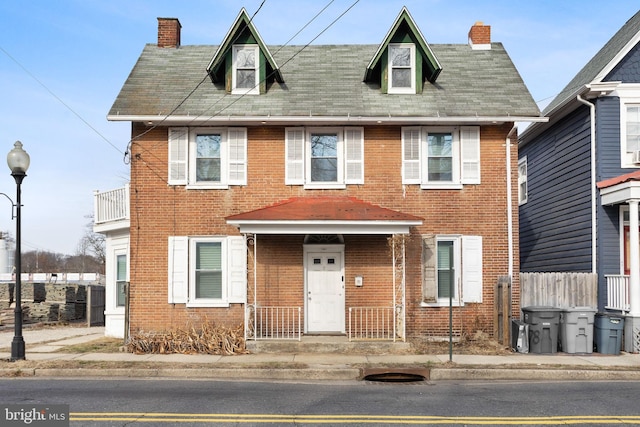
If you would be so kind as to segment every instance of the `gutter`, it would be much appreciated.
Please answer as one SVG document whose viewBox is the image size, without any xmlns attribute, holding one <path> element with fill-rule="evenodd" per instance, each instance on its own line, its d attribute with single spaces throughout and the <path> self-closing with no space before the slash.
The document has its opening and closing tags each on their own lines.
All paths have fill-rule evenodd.
<svg viewBox="0 0 640 427">
<path fill-rule="evenodd" d="M 501 124 L 507 122 L 548 122 L 548 117 L 530 116 L 440 116 L 433 117 L 417 116 L 406 117 L 400 116 L 374 116 L 370 117 L 356 116 L 315 116 L 311 115 L 305 116 L 212 116 L 208 117 L 184 115 L 180 116 L 144 115 L 131 115 L 109 114 L 106 119 L 110 121 L 142 122 L 148 125 L 186 125 L 251 124 L 259 125 L 270 124 L 283 124 L 324 123 L 336 125 L 344 123 L 351 123 L 377 125 L 382 124 L 445 124 L 449 125 L 478 124 Z"/>
<path fill-rule="evenodd" d="M 597 273 L 596 262 L 597 262 L 596 251 L 596 196 L 597 198 L 596 189 L 596 139 L 595 116 L 595 104 L 587 101 L 578 94 L 576 97 L 577 101 L 589 107 L 590 111 L 591 145 L 590 149 L 591 163 L 591 233 L 592 269 L 592 273 Z"/>
</svg>

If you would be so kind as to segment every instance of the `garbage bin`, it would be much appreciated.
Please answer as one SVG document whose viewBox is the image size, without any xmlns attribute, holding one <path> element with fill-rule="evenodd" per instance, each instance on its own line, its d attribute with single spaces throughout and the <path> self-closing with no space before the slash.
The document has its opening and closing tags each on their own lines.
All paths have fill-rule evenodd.
<svg viewBox="0 0 640 427">
<path fill-rule="evenodd" d="M 560 346 L 563 352 L 570 353 L 593 353 L 593 326 L 596 310 L 589 307 L 573 307 L 564 309 L 560 314 Z"/>
<path fill-rule="evenodd" d="M 529 353 L 529 325 L 521 321 L 512 318 L 511 331 L 512 349 L 520 353 Z"/>
<path fill-rule="evenodd" d="M 525 323 L 529 324 L 529 351 L 532 353 L 557 353 L 558 339 L 559 334 L 558 329 L 561 309 L 556 307 L 536 306 L 522 308 Z"/>
<path fill-rule="evenodd" d="M 595 343 L 596 351 L 603 354 L 612 354 L 616 355 L 620 353 L 622 345 L 622 335 L 624 328 L 624 318 L 617 316 L 601 313 L 596 314 L 594 323 L 595 327 Z"/>
</svg>

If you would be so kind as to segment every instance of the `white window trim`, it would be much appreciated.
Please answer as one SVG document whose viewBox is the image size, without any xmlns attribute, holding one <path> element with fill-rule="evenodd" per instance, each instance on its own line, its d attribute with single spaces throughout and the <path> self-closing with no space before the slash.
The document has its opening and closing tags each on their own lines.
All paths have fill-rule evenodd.
<svg viewBox="0 0 640 427">
<path fill-rule="evenodd" d="M 403 127 L 401 131 L 402 133 L 402 183 L 406 185 L 413 184 L 419 184 L 422 189 L 451 189 L 458 190 L 463 188 L 463 185 L 470 184 L 481 184 L 480 134 L 480 126 L 464 126 L 460 127 L 456 126 L 429 126 L 427 127 Z M 428 181 L 428 152 L 427 141 L 429 133 L 446 133 L 448 132 L 452 134 L 453 144 L 452 150 L 453 154 L 452 175 L 452 181 L 443 182 L 437 181 Z M 475 142 L 477 153 L 477 177 L 468 178 L 462 177 L 462 170 L 463 162 L 473 160 L 469 158 L 463 158 L 461 132 L 465 132 L 478 138 Z M 419 159 L 411 159 L 407 160 L 405 151 L 407 147 L 406 133 L 419 131 Z M 419 176 L 407 176 L 407 166 L 411 163 L 419 163 Z"/>
<path fill-rule="evenodd" d="M 364 127 L 287 127 L 285 131 L 285 161 L 286 165 L 285 180 L 285 185 L 300 185 L 307 189 L 343 189 L 352 184 L 364 184 Z M 337 151 L 338 159 L 337 182 L 311 182 L 311 157 L 310 142 L 312 133 L 334 133 L 338 135 L 338 144 Z M 348 176 L 350 169 L 354 171 L 354 176 Z"/>
<path fill-rule="evenodd" d="M 227 247 L 225 238 L 213 237 L 201 237 L 197 238 L 189 238 L 189 279 L 187 307 L 229 307 L 227 295 L 227 279 L 228 273 L 225 260 L 227 260 Z M 198 243 L 220 243 L 221 247 L 222 289 L 222 294 L 221 298 L 196 298 L 196 255 L 196 247 Z"/>
<path fill-rule="evenodd" d="M 168 252 L 168 304 L 186 304 L 186 307 L 228 307 L 233 303 L 246 303 L 247 272 L 246 259 L 246 242 L 242 236 L 199 236 L 195 237 L 183 236 L 169 236 Z M 218 299 L 195 298 L 195 256 L 196 244 L 202 242 L 221 242 L 222 278 L 222 298 Z"/>
<path fill-rule="evenodd" d="M 456 306 L 463 306 L 465 302 L 461 302 L 459 298 L 461 285 L 461 235 L 438 235 L 436 238 L 436 248 L 438 243 L 438 242 L 447 241 L 453 241 L 454 249 L 453 247 L 454 255 L 454 295 L 452 299 L 452 304 Z M 423 302 L 421 306 L 430 307 L 440 307 L 449 306 L 449 298 L 437 298 L 436 302 L 432 303 L 427 303 Z M 438 274 L 437 267 L 437 249 L 436 251 L 436 267 L 435 271 L 436 279 L 436 292 L 439 292 L 439 284 L 437 284 L 437 278 Z"/>
<path fill-rule="evenodd" d="M 168 150 L 169 154 L 168 169 L 168 185 L 186 185 L 187 189 L 226 189 L 234 185 L 247 185 L 247 129 L 242 127 L 198 127 L 194 128 L 178 127 L 171 127 L 168 132 Z M 196 134 L 219 133 L 222 137 L 220 154 L 221 158 L 221 178 L 219 182 L 196 182 Z M 237 171 L 237 177 L 231 176 L 231 171 Z"/>
<path fill-rule="evenodd" d="M 342 189 L 346 188 L 344 177 L 344 165 L 346 161 L 344 151 L 344 129 L 337 127 L 312 127 L 306 129 L 305 154 L 305 189 Z M 313 182 L 311 176 L 312 171 L 311 162 L 311 150 L 309 145 L 311 142 L 312 134 L 337 134 L 337 178 L 335 182 Z"/>
<path fill-rule="evenodd" d="M 478 282 L 476 286 L 479 287 L 479 296 L 475 297 L 473 296 L 467 297 L 464 289 L 469 287 L 469 283 L 465 283 L 465 281 L 469 282 L 469 272 L 465 272 L 465 268 L 470 268 L 465 265 L 464 258 L 467 248 L 464 246 L 474 244 L 471 242 L 479 242 L 480 250 L 482 252 L 482 237 L 478 236 L 454 235 L 435 235 L 436 249 L 439 241 L 454 241 L 454 295 L 450 304 L 457 306 L 463 306 L 467 303 L 482 303 L 482 275 L 483 261 L 481 252 L 479 255 L 479 261 L 480 265 L 477 277 Z M 450 303 L 449 298 L 437 298 L 435 302 L 424 302 L 424 298 L 422 298 L 421 307 L 448 307 Z M 436 257 L 435 263 L 436 267 L 434 273 L 436 276 L 436 292 L 438 292 L 437 275 L 437 259 Z M 435 252 L 437 257 L 437 250 Z"/>
<path fill-rule="evenodd" d="M 387 92 L 390 94 L 416 94 L 416 51 L 414 43 L 389 43 L 388 48 L 388 79 Z M 390 50 L 393 47 L 401 47 L 410 49 L 410 61 L 411 87 L 394 87 L 393 84 L 392 72 L 393 68 Z"/>
<path fill-rule="evenodd" d="M 519 205 L 523 205 L 527 203 L 528 199 L 528 170 L 527 157 L 525 156 L 518 160 L 518 201 Z M 524 196 L 521 192 L 522 185 L 524 182 L 526 189 Z M 525 175 L 521 175 L 520 171 L 523 164 L 526 172 Z"/>
<path fill-rule="evenodd" d="M 620 139 L 621 161 L 621 167 L 626 168 L 636 168 L 640 167 L 640 164 L 633 162 L 633 154 L 627 151 L 627 107 L 632 106 L 640 106 L 640 97 L 636 98 L 621 98 L 620 99 L 621 104 L 620 107 Z"/>
<path fill-rule="evenodd" d="M 232 51 L 232 94 L 251 95 L 259 94 L 260 65 L 259 46 L 256 44 L 243 44 L 241 45 L 234 45 Z M 237 88 L 237 52 L 241 50 L 253 50 L 255 57 L 255 80 L 252 88 Z"/>
<path fill-rule="evenodd" d="M 422 170 L 421 174 L 422 178 L 421 189 L 461 189 L 462 187 L 460 172 L 461 157 L 460 152 L 460 129 L 457 127 L 423 127 L 421 135 L 421 145 L 423 146 L 421 150 L 421 164 L 420 166 Z M 428 181 L 428 137 L 430 133 L 451 133 L 452 137 L 452 181 Z"/>
<path fill-rule="evenodd" d="M 115 296 L 115 308 L 125 310 L 126 300 L 126 291 L 125 294 L 125 303 L 121 306 L 118 305 L 118 259 L 121 255 L 125 257 L 125 277 L 124 281 L 129 283 L 129 261 L 128 252 L 126 248 L 124 249 L 119 249 L 114 251 L 114 270 L 115 284 L 114 288 Z"/>
<path fill-rule="evenodd" d="M 228 176 L 228 141 L 226 128 L 192 128 L 189 133 L 189 150 L 188 172 L 189 182 L 188 187 L 219 189 L 224 189 L 228 188 L 227 178 Z M 196 177 L 197 169 L 196 165 L 197 159 L 197 154 L 196 137 L 200 134 L 219 134 L 221 135 L 220 158 L 220 182 L 198 182 Z"/>
</svg>

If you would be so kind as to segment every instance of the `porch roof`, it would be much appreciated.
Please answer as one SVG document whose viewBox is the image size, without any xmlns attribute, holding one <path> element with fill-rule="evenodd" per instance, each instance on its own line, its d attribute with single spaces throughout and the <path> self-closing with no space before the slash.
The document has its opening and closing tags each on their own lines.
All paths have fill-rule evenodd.
<svg viewBox="0 0 640 427">
<path fill-rule="evenodd" d="M 640 200 L 640 171 L 635 171 L 630 173 L 625 174 L 612 178 L 598 182 L 597 186 L 600 191 L 602 205 L 613 205 L 627 202 L 632 199 L 636 199 Z"/>
<path fill-rule="evenodd" d="M 353 197 L 335 196 L 316 196 L 312 197 L 296 197 L 284 200 L 262 208 L 226 217 L 227 223 L 238 227 L 242 233 L 271 234 L 408 234 L 411 226 L 422 225 L 422 218 L 369 203 Z"/>
</svg>

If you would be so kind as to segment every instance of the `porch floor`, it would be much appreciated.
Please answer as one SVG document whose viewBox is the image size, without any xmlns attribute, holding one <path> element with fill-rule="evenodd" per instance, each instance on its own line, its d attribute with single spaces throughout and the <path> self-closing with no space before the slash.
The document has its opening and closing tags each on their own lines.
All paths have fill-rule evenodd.
<svg viewBox="0 0 640 427">
<path fill-rule="evenodd" d="M 372 354 L 405 354 L 411 352 L 411 345 L 407 342 L 397 341 L 367 340 L 349 341 L 346 335 L 303 335 L 300 341 L 294 340 L 247 340 L 246 344 L 246 348 L 253 353 L 331 353 Z"/>
</svg>

